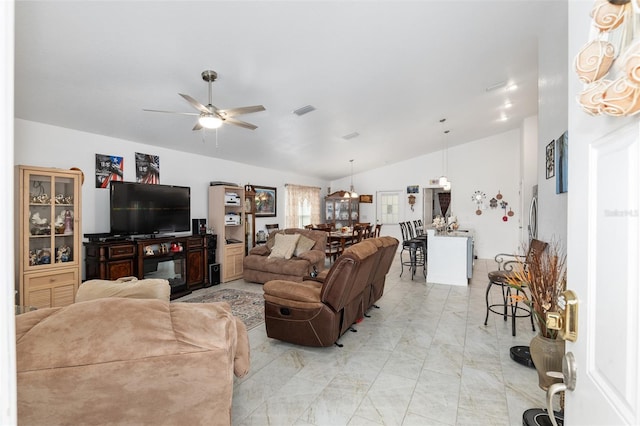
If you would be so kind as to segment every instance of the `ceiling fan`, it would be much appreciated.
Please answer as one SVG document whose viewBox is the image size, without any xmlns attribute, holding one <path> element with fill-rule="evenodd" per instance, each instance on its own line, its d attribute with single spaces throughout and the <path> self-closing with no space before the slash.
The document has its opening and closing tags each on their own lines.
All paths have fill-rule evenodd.
<svg viewBox="0 0 640 426">
<path fill-rule="evenodd" d="M 203 81 L 208 82 L 208 103 L 206 106 L 196 100 L 187 94 L 178 93 L 199 112 L 180 112 L 144 109 L 142 110 L 146 111 L 199 116 L 198 120 L 192 130 L 211 129 L 219 128 L 224 123 L 232 124 L 252 130 L 256 129 L 257 126 L 247 122 L 236 119 L 235 116 L 245 114 L 257 112 L 265 110 L 264 106 L 260 105 L 225 109 L 220 109 L 212 104 L 212 83 L 217 79 L 217 72 L 210 70 L 206 70 L 201 73 Z"/>
</svg>

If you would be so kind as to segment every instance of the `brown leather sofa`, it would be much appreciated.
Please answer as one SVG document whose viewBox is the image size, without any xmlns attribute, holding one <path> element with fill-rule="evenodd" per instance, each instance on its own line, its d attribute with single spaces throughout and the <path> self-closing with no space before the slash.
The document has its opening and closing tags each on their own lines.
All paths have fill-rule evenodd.
<svg viewBox="0 0 640 426">
<path fill-rule="evenodd" d="M 384 286 L 384 279 L 380 280 L 380 276 L 385 276 L 391 264 L 385 260 L 394 246 L 393 239 L 397 248 L 398 241 L 390 236 L 383 239 L 370 238 L 347 248 L 341 256 L 335 261 L 330 269 L 316 280 L 307 279 L 300 283 L 286 280 L 275 280 L 267 282 L 264 286 L 265 310 L 265 324 L 268 337 L 301 345 L 326 347 L 333 345 L 353 324 L 364 316 L 364 311 L 368 308 L 374 294 L 382 294 L 381 289 L 373 290 L 374 281 Z"/>
<path fill-rule="evenodd" d="M 321 231 L 293 228 L 289 228 L 284 230 L 271 233 L 265 245 L 253 247 L 243 261 L 243 277 L 246 282 L 265 283 L 271 280 L 285 280 L 299 282 L 310 275 L 315 265 L 317 272 L 324 270 L 325 260 L 326 232 Z M 277 235 L 295 235 L 298 234 L 316 242 L 310 249 L 289 258 L 276 258 L 270 257 L 276 243 Z"/>
<path fill-rule="evenodd" d="M 249 342 L 244 324 L 233 315 L 227 303 L 171 303 L 167 300 L 110 297 L 84 301 L 61 308 L 41 309 L 16 316 L 18 422 L 25 425 L 172 424 L 230 425 L 234 375 L 242 378 L 249 370 Z"/>
</svg>

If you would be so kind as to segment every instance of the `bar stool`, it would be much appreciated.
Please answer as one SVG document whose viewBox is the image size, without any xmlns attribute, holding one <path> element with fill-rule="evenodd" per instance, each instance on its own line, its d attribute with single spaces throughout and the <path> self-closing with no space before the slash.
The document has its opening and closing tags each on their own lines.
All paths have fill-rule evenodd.
<svg viewBox="0 0 640 426">
<path fill-rule="evenodd" d="M 518 305 L 521 294 L 522 293 L 509 285 L 509 280 L 517 279 L 513 270 L 517 267 L 522 267 L 526 269 L 528 261 L 535 252 L 542 252 L 547 247 L 547 243 L 539 240 L 533 239 L 530 244 L 526 257 L 521 255 L 514 255 L 501 253 L 495 256 L 495 260 L 498 264 L 498 270 L 489 272 L 488 274 L 489 282 L 487 286 L 485 298 L 486 304 L 486 315 L 484 323 L 486 327 L 488 320 L 489 312 L 495 313 L 502 316 L 505 322 L 510 317 L 512 321 L 512 336 L 516 336 L 516 318 L 529 317 L 531 322 L 532 331 L 535 331 L 534 319 L 530 308 Z M 489 295 L 494 285 L 501 288 L 502 298 L 501 303 L 490 304 L 489 299 Z"/>
<path fill-rule="evenodd" d="M 423 267 L 423 274 L 426 278 L 426 252 L 424 251 L 425 243 L 421 240 L 416 238 L 412 238 L 406 223 L 399 223 L 401 230 L 403 240 L 402 245 L 402 249 L 400 253 L 401 269 L 401 277 L 403 273 L 404 266 L 409 266 L 411 273 L 412 281 L 418 266 Z M 403 260 L 403 253 L 406 249 L 409 251 L 409 261 Z"/>
</svg>

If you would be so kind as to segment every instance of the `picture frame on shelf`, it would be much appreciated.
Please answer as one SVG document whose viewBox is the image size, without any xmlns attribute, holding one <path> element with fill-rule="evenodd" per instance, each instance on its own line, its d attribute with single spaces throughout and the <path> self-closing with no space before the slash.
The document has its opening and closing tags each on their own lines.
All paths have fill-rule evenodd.
<svg viewBox="0 0 640 426">
<path fill-rule="evenodd" d="M 273 187 L 260 186 L 254 185 L 255 195 L 255 204 L 256 208 L 255 211 L 256 217 L 276 217 L 277 213 L 277 188 Z"/>
</svg>

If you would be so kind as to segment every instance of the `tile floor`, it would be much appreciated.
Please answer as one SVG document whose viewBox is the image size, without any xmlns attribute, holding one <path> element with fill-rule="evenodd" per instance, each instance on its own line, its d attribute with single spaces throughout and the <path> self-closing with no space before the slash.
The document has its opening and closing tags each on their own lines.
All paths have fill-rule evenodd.
<svg viewBox="0 0 640 426">
<path fill-rule="evenodd" d="M 407 271 L 400 278 L 397 257 L 387 277 L 384 296 L 377 302 L 381 309 L 372 309 L 371 316 L 356 326 L 357 333 L 348 332 L 339 339 L 344 347 L 316 348 L 302 347 L 267 338 L 264 326 L 258 326 L 249 332 L 251 347 L 251 372 L 244 378 L 235 380 L 232 415 L 233 425 L 522 425 L 522 414 L 525 409 L 544 407 L 545 393 L 537 386 L 537 372 L 512 361 L 508 349 L 515 345 L 528 345 L 533 334 L 528 318 L 518 319 L 517 336 L 511 337 L 511 322 L 490 313 L 488 325 L 484 327 L 486 278 L 488 269 L 493 267 L 493 261 L 476 260 L 472 282 L 467 288 L 426 283 L 419 272 L 412 282 Z M 260 285 L 237 280 L 220 286 L 262 292 Z M 497 289 L 493 297 L 498 301 L 500 293 Z"/>
</svg>

